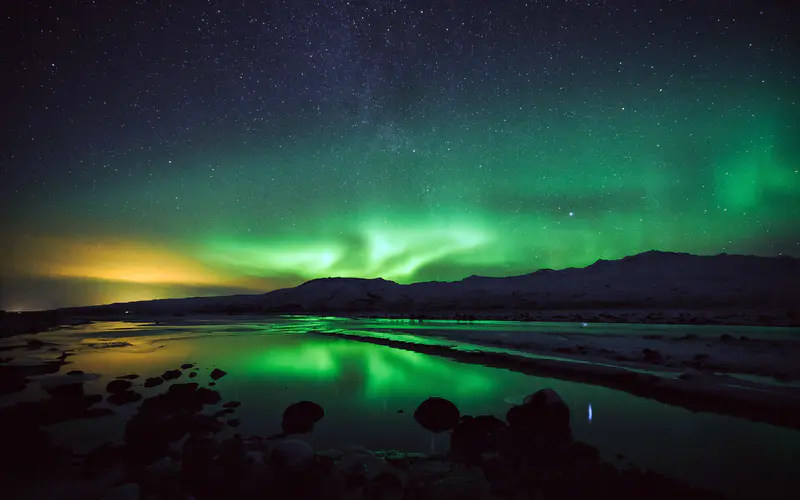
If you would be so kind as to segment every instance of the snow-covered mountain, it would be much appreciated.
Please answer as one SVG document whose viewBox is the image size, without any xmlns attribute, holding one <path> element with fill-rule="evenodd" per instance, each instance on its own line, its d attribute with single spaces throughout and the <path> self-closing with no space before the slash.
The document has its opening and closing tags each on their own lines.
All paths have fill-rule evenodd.
<svg viewBox="0 0 800 500">
<path fill-rule="evenodd" d="M 791 316 L 800 310 L 800 259 L 788 257 L 765 257 L 734 255 L 699 256 L 690 254 L 652 251 L 612 261 L 600 260 L 587 267 L 558 270 L 543 270 L 519 276 L 497 278 L 474 276 L 455 282 L 427 282 L 404 285 L 382 279 L 326 278 L 311 280 L 296 287 L 273 291 L 265 294 L 159 300 L 64 310 L 70 312 L 118 312 L 123 309 L 136 313 L 217 313 L 221 312 L 410 314 L 494 312 L 508 311 L 513 312 L 551 310 L 680 310 L 769 311 Z"/>
</svg>

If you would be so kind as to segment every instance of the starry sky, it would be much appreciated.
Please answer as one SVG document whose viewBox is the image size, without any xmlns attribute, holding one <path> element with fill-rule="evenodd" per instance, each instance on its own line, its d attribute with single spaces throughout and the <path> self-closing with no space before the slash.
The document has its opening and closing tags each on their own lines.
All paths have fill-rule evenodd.
<svg viewBox="0 0 800 500">
<path fill-rule="evenodd" d="M 460 279 L 474 274 L 500 276 L 589 264 L 649 250 L 800 256 L 800 86 L 792 2 L 733 0 L 676 1 L 586 0 L 362 0 L 12 1 L 0 6 L 0 32 L 6 48 L 0 62 L 2 109 L 0 145 L 0 309 L 19 310 L 185 296 L 264 292 L 324 276 L 381 277 L 401 282 Z"/>
</svg>

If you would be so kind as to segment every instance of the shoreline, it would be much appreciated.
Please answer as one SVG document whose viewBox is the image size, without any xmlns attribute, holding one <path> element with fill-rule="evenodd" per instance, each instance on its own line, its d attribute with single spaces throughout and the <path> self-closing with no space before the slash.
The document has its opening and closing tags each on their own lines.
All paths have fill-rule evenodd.
<svg viewBox="0 0 800 500">
<path fill-rule="evenodd" d="M 389 339 L 360 335 L 313 331 L 308 333 L 370 343 L 449 358 L 458 361 L 511 370 L 535 376 L 549 377 L 607 387 L 697 412 L 707 412 L 743 418 L 754 421 L 800 430 L 800 398 L 785 391 L 768 391 L 769 387 L 756 384 L 747 389 L 747 381 L 736 380 L 736 385 L 723 385 L 717 376 L 703 376 L 672 379 L 655 375 L 636 372 L 626 368 L 559 360 L 525 358 L 504 353 L 455 350 L 448 346 L 417 344 Z"/>
</svg>

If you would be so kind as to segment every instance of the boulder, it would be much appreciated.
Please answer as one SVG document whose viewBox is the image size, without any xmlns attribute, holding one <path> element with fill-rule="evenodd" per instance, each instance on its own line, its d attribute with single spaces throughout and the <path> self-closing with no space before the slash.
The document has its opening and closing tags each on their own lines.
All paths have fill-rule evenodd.
<svg viewBox="0 0 800 500">
<path fill-rule="evenodd" d="M 284 410 L 281 427 L 285 434 L 304 434 L 312 431 L 316 423 L 324 417 L 324 410 L 319 404 L 309 401 L 300 401 L 289 406 Z"/>
<path fill-rule="evenodd" d="M 443 432 L 454 428 L 459 423 L 460 413 L 457 407 L 451 401 L 438 397 L 431 397 L 422 402 L 415 411 L 413 416 L 416 421 L 425 429 L 435 433 Z"/>
<path fill-rule="evenodd" d="M 227 375 L 227 372 L 224 371 L 217 368 L 215 368 L 210 374 L 211 379 L 215 381 Z"/>
<path fill-rule="evenodd" d="M 183 373 L 179 370 L 176 369 L 172 370 L 168 370 L 164 372 L 161 376 L 164 380 L 171 380 L 179 378 L 182 374 Z"/>
<path fill-rule="evenodd" d="M 138 393 L 131 390 L 127 390 L 123 391 L 114 393 L 106 399 L 111 404 L 118 406 L 136 402 L 142 399 L 142 395 Z"/>
<path fill-rule="evenodd" d="M 144 383 L 144 387 L 148 388 L 160 385 L 164 383 L 164 379 L 160 377 L 151 377 L 146 379 Z"/>
<path fill-rule="evenodd" d="M 501 440 L 509 429 L 506 423 L 491 415 L 482 415 L 477 417 L 463 416 L 452 432 L 450 449 L 454 459 L 472 464 L 480 464 L 483 453 L 498 451 Z"/>
<path fill-rule="evenodd" d="M 109 382 L 106 387 L 106 391 L 113 394 L 117 393 L 121 393 L 128 390 L 132 385 L 130 381 L 123 379 L 116 379 Z"/>
</svg>

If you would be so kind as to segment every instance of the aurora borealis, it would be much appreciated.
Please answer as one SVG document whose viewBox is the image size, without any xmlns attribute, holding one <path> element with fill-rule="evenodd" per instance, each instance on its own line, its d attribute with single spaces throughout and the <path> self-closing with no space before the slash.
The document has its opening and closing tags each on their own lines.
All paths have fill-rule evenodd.
<svg viewBox="0 0 800 500">
<path fill-rule="evenodd" d="M 91 2 L 70 0 L 53 7 L 44 1 L 4 5 L 0 25 L 14 48 L 2 62 L 3 129 L 0 147 L 0 309 L 35 309 L 181 296 L 264 292 L 324 276 L 382 277 L 400 282 L 460 279 L 473 274 L 499 276 L 588 264 L 653 249 L 708 254 L 723 252 L 800 256 L 800 114 L 793 12 L 785 1 L 603 1 L 363 0 L 232 2 Z"/>
</svg>

